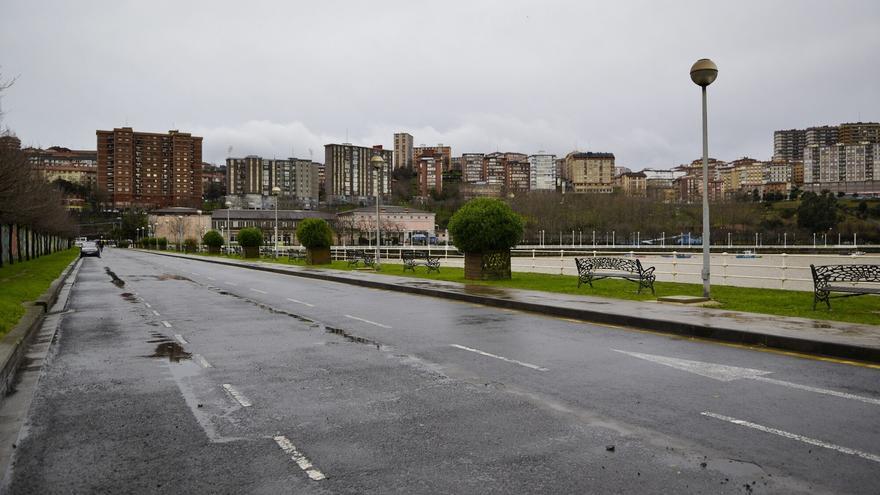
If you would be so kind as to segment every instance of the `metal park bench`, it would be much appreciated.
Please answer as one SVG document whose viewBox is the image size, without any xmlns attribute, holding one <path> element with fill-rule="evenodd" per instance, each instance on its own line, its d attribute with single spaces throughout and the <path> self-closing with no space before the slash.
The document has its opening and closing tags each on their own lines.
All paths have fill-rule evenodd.
<svg viewBox="0 0 880 495">
<path fill-rule="evenodd" d="M 825 302 L 829 310 L 830 304 L 831 292 L 841 292 L 846 294 L 832 297 L 847 297 L 870 294 L 880 294 L 880 265 L 831 265 L 817 266 L 810 264 L 814 285 L 814 295 L 813 310 L 818 302 Z M 848 285 L 839 285 L 843 283 Z"/>
<path fill-rule="evenodd" d="M 297 249 L 289 249 L 288 252 L 288 261 L 301 261 L 306 259 L 306 254 L 304 251 Z"/>
<path fill-rule="evenodd" d="M 593 287 L 592 281 L 608 278 L 619 278 L 631 281 L 638 284 L 638 294 L 644 288 L 649 288 L 655 295 L 653 284 L 656 278 L 654 274 L 655 267 L 644 269 L 638 259 L 629 259 L 609 257 L 595 257 L 591 258 L 574 258 L 578 271 L 578 288 L 583 284 L 587 284 Z"/>
<path fill-rule="evenodd" d="M 362 250 L 355 250 L 347 252 L 346 257 L 347 262 L 349 267 L 357 266 L 361 262 L 368 267 L 372 267 L 375 262 L 375 257 L 374 253 Z"/>
<path fill-rule="evenodd" d="M 401 258 L 403 262 L 403 270 L 406 271 L 408 269 L 415 271 L 415 266 L 419 265 L 423 265 L 427 268 L 427 272 L 436 271 L 439 273 L 440 261 L 439 257 L 430 256 L 428 251 L 402 250 L 401 253 Z"/>
</svg>

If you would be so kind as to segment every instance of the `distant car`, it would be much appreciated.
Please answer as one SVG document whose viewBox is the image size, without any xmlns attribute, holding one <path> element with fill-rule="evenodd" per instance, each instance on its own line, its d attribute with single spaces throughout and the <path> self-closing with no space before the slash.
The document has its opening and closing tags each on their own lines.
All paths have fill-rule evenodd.
<svg viewBox="0 0 880 495">
<path fill-rule="evenodd" d="M 100 250 L 95 242 L 91 241 L 84 241 L 81 246 L 80 257 L 88 256 L 92 256 L 101 257 Z"/>
<path fill-rule="evenodd" d="M 75 241 L 75 246 L 80 247 L 84 244 L 83 243 L 88 241 L 89 240 L 85 237 L 78 237 Z"/>
</svg>

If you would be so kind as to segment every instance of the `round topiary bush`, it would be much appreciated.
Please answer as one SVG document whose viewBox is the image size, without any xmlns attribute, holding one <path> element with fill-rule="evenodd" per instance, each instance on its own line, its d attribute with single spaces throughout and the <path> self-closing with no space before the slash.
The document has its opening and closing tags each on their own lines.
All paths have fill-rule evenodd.
<svg viewBox="0 0 880 495">
<path fill-rule="evenodd" d="M 198 240 L 194 238 L 186 238 L 183 243 L 183 245 L 185 252 L 196 252 L 198 249 Z"/>
<path fill-rule="evenodd" d="M 522 238 L 524 223 L 522 217 L 514 212 L 509 205 L 500 200 L 491 198 L 477 198 L 467 203 L 452 216 L 448 225 L 448 229 L 454 245 L 465 254 L 465 279 L 510 279 L 510 248 L 516 245 Z"/>
<path fill-rule="evenodd" d="M 238 242 L 242 249 L 245 258 L 255 258 L 259 257 L 259 249 L 263 242 L 263 236 L 261 231 L 258 228 L 252 227 L 241 229 L 238 234 Z"/>
<path fill-rule="evenodd" d="M 296 230 L 296 235 L 299 241 L 307 250 L 307 263 L 312 264 L 329 264 L 331 260 L 329 247 L 332 245 L 333 231 L 325 220 L 317 218 L 307 218 L 299 223 Z"/>
<path fill-rule="evenodd" d="M 224 243 L 224 238 L 218 231 L 214 230 L 210 230 L 204 234 L 202 241 L 208 248 L 208 253 L 219 253 L 221 247 Z"/>
</svg>

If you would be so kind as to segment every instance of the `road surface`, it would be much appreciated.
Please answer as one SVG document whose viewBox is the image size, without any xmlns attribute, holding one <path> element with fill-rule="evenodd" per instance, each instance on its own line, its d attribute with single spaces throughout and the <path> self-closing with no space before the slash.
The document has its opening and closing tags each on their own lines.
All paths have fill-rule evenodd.
<svg viewBox="0 0 880 495">
<path fill-rule="evenodd" d="M 109 248 L 102 258 L 84 259 L 48 356 L 42 361 L 32 403 L 3 484 L 8 493 L 457 493 L 879 493 L 880 485 L 880 370 L 741 348 L 426 297 L 365 288 Z"/>
</svg>

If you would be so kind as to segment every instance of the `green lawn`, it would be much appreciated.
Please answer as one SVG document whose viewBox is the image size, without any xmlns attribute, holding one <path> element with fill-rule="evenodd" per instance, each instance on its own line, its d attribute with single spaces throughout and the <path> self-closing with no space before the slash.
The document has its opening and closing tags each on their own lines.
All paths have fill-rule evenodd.
<svg viewBox="0 0 880 495">
<path fill-rule="evenodd" d="M 837 299 L 832 299 L 830 312 L 823 304 L 812 310 L 813 292 L 806 292 L 713 285 L 712 290 L 712 299 L 719 304 L 716 308 L 728 310 L 876 325 L 880 325 L 880 297 L 871 295 Z M 655 296 L 648 291 L 636 295 L 636 284 L 621 279 L 606 279 L 594 282 L 594 289 L 587 286 L 577 287 L 577 276 L 514 272 L 511 280 L 499 281 L 480 281 L 464 280 L 463 268 L 441 267 L 441 273 L 426 274 L 424 267 L 417 267 L 415 275 L 411 270 L 404 273 L 401 264 L 383 264 L 380 273 L 499 287 L 534 290 L 575 295 L 586 295 L 629 300 L 654 300 Z M 703 285 L 670 282 L 655 282 L 656 296 L 685 295 L 701 296 Z M 303 261 L 289 261 L 285 258 L 274 261 L 269 258 L 262 258 L 258 261 L 305 266 Z M 341 270 L 350 270 L 346 261 L 336 261 L 323 267 Z"/>
<path fill-rule="evenodd" d="M 73 248 L 68 250 L 58 252 L 28 261 L 17 263 L 0 268 L 0 336 L 5 335 L 12 327 L 16 325 L 26 311 L 22 303 L 35 300 L 47 290 L 49 286 L 61 273 L 66 266 L 79 255 L 79 248 Z"/>
</svg>

